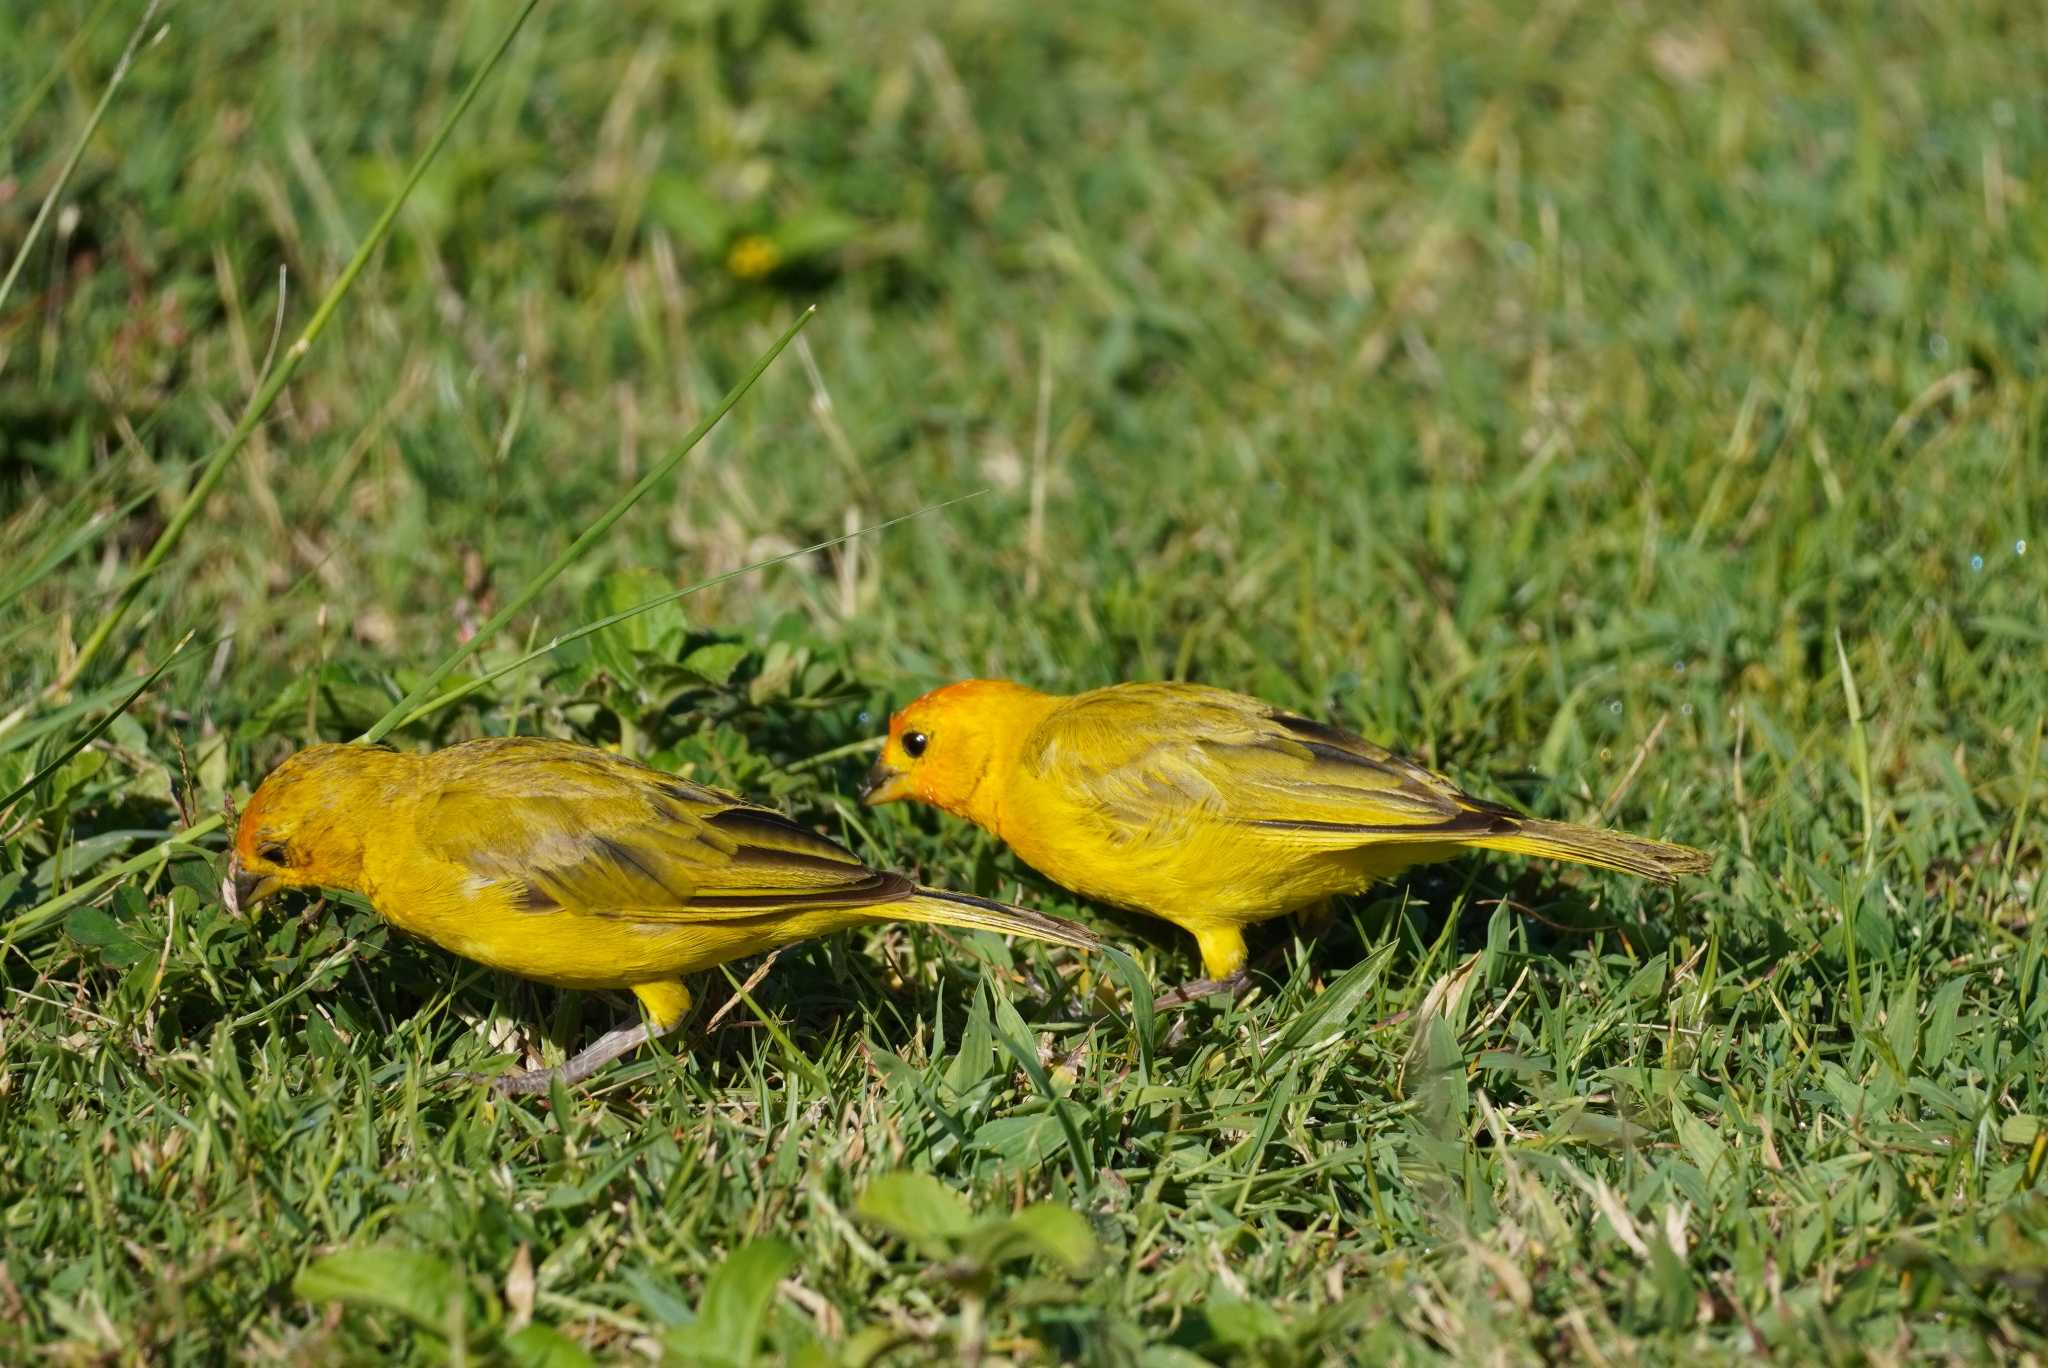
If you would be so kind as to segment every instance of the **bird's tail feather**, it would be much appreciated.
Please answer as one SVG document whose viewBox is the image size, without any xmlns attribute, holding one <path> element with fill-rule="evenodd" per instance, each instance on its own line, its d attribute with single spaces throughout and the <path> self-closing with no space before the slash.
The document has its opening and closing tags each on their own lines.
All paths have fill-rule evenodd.
<svg viewBox="0 0 2048 1368">
<path fill-rule="evenodd" d="M 1518 819 L 1515 830 L 1470 842 L 1480 848 L 1566 860 L 1637 875 L 1669 884 L 1681 875 L 1704 874 L 1711 868 L 1712 856 L 1694 848 L 1586 826 L 1535 819 Z"/>
<path fill-rule="evenodd" d="M 903 920 L 981 930 L 1032 938 L 1083 950 L 1101 949 L 1102 942 L 1093 933 L 1074 923 L 991 900 L 935 889 L 919 888 L 913 897 L 891 906 L 889 911 Z"/>
</svg>

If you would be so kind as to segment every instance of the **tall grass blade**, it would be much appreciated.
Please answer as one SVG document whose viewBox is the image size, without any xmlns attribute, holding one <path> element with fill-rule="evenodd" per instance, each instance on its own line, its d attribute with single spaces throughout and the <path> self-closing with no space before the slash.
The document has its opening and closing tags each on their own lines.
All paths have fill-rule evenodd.
<svg viewBox="0 0 2048 1368">
<path fill-rule="evenodd" d="M 585 624 L 551 639 L 548 643 L 417 706 L 390 727 L 390 731 L 405 728 L 473 692 L 548 655 L 566 645 L 617 624 L 728 581 L 865 536 L 979 496 L 984 490 L 945 500 L 852 532 L 731 570 L 637 604 L 619 612 Z M 379 739 L 366 734 L 365 741 Z"/>
<path fill-rule="evenodd" d="M 1872 786 L 1870 753 L 1865 716 L 1840 631 L 1836 629 L 1834 638 L 1840 674 L 1851 726 L 1851 760 L 1858 781 L 1866 873 L 1873 867 L 1875 856 L 1875 810 Z"/>
<path fill-rule="evenodd" d="M 12 946 L 22 937 L 33 933 L 48 925 L 74 906 L 89 899 L 119 879 L 164 863 L 181 853 L 204 854 L 190 849 L 202 838 L 220 829 L 224 824 L 224 817 L 217 815 L 187 827 L 146 850 L 109 868 L 11 919 L 0 931 L 0 952 Z"/>
<path fill-rule="evenodd" d="M 60 537 L 56 545 L 26 569 L 12 577 L 0 582 L 0 608 L 4 608 L 110 529 L 118 525 L 154 496 L 148 491 L 133 497 L 118 509 L 91 514 Z"/>
<path fill-rule="evenodd" d="M 91 665 L 139 595 L 223 478 L 230 462 L 267 414 L 391 230 L 401 210 L 539 1 L 526 0 L 489 56 L 477 70 L 406 177 L 303 330 L 284 355 L 227 438 L 210 456 L 188 495 L 63 674 L 46 689 L 45 698 L 62 693 Z M 0 736 L 19 722 L 26 711 L 19 709 L 0 721 Z"/>
<path fill-rule="evenodd" d="M 130 37 L 105 89 L 70 151 L 56 181 L 45 196 L 4 279 L 0 279 L 0 312 L 4 312 L 7 299 L 46 225 L 55 206 L 73 177 L 86 149 L 108 110 L 115 94 L 128 75 L 134 57 L 162 0 L 151 0 Z M 0 352 L 0 368 L 4 368 L 5 354 Z M 88 25 L 98 23 L 97 14 Z"/>
<path fill-rule="evenodd" d="M 168 670 L 178 658 L 195 633 L 195 629 L 186 633 L 168 655 L 96 723 L 63 749 L 40 769 L 11 792 L 0 798 L 0 813 L 4 811 L 19 798 L 33 790 L 100 735 Z"/>
</svg>

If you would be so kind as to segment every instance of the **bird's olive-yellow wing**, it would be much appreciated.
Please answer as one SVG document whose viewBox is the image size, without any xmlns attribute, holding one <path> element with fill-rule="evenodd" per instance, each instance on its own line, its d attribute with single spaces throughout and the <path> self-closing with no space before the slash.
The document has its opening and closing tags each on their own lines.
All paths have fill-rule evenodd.
<svg viewBox="0 0 2048 1368">
<path fill-rule="evenodd" d="M 1369 841 L 1464 840 L 1512 823 L 1511 811 L 1465 795 L 1449 781 L 1358 736 L 1284 711 L 1249 696 L 1186 684 L 1135 684 L 1083 693 L 1052 713 L 1027 739 L 1022 760 L 1028 771 L 1082 797 L 1095 820 L 1128 835 L 1206 821 L 1226 821 L 1293 845 L 1339 849 Z"/>
<path fill-rule="evenodd" d="M 496 743 L 473 764 L 452 764 L 417 812 L 418 833 L 424 849 L 508 890 L 517 906 L 539 913 L 557 910 L 646 921 L 727 921 L 897 901 L 914 891 L 909 879 L 870 869 L 845 849 L 770 810 L 615 756 L 565 744 L 538 740 Z"/>
</svg>

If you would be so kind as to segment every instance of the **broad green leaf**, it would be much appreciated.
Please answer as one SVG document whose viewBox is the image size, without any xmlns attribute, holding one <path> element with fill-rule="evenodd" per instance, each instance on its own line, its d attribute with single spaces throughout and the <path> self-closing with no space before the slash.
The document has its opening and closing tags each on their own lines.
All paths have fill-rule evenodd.
<svg viewBox="0 0 2048 1368">
<path fill-rule="evenodd" d="M 1218 1343 L 1251 1352 L 1254 1361 L 1266 1361 L 1273 1350 L 1287 1343 L 1286 1324 L 1277 1312 L 1265 1304 L 1222 1294 L 1203 1303 L 1202 1311 L 1210 1333 Z"/>
<path fill-rule="evenodd" d="M 963 1096 L 990 1075 L 994 1066 L 994 1041 L 985 999 L 982 994 L 974 994 L 963 1031 L 945 1075 L 946 1084 L 956 1096 Z"/>
<path fill-rule="evenodd" d="M 688 628 L 682 608 L 672 601 L 604 627 L 588 639 L 593 658 L 614 678 L 629 685 L 638 683 L 643 662 L 675 659 Z M 584 596 L 581 615 L 587 620 L 613 616 L 667 593 L 673 586 L 665 577 L 644 568 L 609 573 L 597 581 Z"/>
<path fill-rule="evenodd" d="M 1920 1044 L 1919 996 L 1917 975 L 1906 979 L 1903 985 L 1889 997 L 1885 1007 L 1886 1016 L 1885 1035 L 1892 1054 L 1902 1074 L 1911 1074 Z"/>
<path fill-rule="evenodd" d="M 858 221 L 833 209 L 818 208 L 795 212 L 777 224 L 769 237 L 785 258 L 796 260 L 821 256 L 837 250 L 855 238 L 861 229 Z"/>
<path fill-rule="evenodd" d="M 1734 1178 L 1728 1144 L 1715 1129 L 1696 1117 L 1681 1104 L 1673 1104 L 1673 1126 L 1679 1142 L 1705 1179 L 1710 1189 L 1721 1190 L 1728 1186 Z"/>
<path fill-rule="evenodd" d="M 667 1340 L 667 1360 L 674 1363 L 732 1365 L 737 1368 L 752 1364 L 778 1285 L 796 1259 L 796 1249 L 781 1239 L 763 1238 L 749 1241 L 733 1251 L 707 1279 L 696 1320 L 671 1332 Z"/>
<path fill-rule="evenodd" d="M 809 658 L 808 650 L 777 639 L 770 643 L 758 673 L 749 684 L 749 701 L 757 707 L 789 696 L 793 685 Z"/>
<path fill-rule="evenodd" d="M 506 1337 L 501 1344 L 502 1356 L 515 1368 L 583 1368 L 596 1362 L 589 1352 L 554 1329 L 546 1326 L 534 1324 Z"/>
<path fill-rule="evenodd" d="M 927 1247 L 963 1237 L 973 1226 L 972 1214 L 967 1202 L 938 1179 L 928 1174 L 902 1171 L 882 1175 L 871 1182 L 858 1201 L 857 1212 L 867 1220 L 904 1239 Z"/>
<path fill-rule="evenodd" d="M 1086 1274 L 1095 1264 L 1100 1253 L 1097 1242 L 1086 1218 L 1073 1209 L 1052 1203 L 1035 1203 L 1014 1214 L 1004 1224 L 1008 1231 L 1023 1241 L 1033 1252 L 1043 1256 L 1074 1276 Z"/>
<path fill-rule="evenodd" d="M 314 1303 L 336 1302 L 355 1307 L 393 1312 L 430 1331 L 443 1334 L 450 1325 L 451 1311 L 464 1294 L 460 1277 L 447 1263 L 432 1255 L 389 1247 L 375 1246 L 341 1250 L 318 1259 L 300 1271 L 293 1283 L 294 1295 Z"/>
<path fill-rule="evenodd" d="M 973 1148 L 1000 1155 L 1010 1166 L 1029 1168 L 1042 1163 L 1062 1146 L 1064 1138 L 1059 1122 L 1047 1111 L 1029 1115 L 997 1117 L 985 1123 L 973 1133 Z"/>
<path fill-rule="evenodd" d="M 1655 1000 L 1663 990 L 1667 969 L 1667 957 L 1660 953 L 1641 966 L 1622 987 L 1620 995 L 1623 999 L 1638 1000 Z"/>
<path fill-rule="evenodd" d="M 662 173 L 653 177 L 648 190 L 647 209 L 649 217 L 672 233 L 690 248 L 707 255 L 719 253 L 732 231 L 731 215 L 720 200 L 690 178 L 675 173 Z"/>
<path fill-rule="evenodd" d="M 125 969 L 151 957 L 152 949 L 102 907 L 87 904 L 74 910 L 66 921 L 66 932 L 75 943 L 96 950 L 102 962 L 113 968 Z"/>
<path fill-rule="evenodd" d="M 697 648 L 689 653 L 682 661 L 684 668 L 710 684 L 721 687 L 728 683 L 734 673 L 750 654 L 749 648 L 739 643 L 715 642 Z"/>
<path fill-rule="evenodd" d="M 1946 983 L 1936 992 L 1923 1038 L 1922 1056 L 1925 1070 L 1933 1072 L 1945 1064 L 1957 1037 L 1959 1012 L 1970 980 L 1959 975 Z"/>
</svg>

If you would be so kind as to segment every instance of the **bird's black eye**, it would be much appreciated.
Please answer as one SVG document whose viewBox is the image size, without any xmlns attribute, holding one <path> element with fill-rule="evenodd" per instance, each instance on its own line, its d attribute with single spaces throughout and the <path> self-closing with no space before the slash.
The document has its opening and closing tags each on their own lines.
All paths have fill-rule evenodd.
<svg viewBox="0 0 2048 1368">
<path fill-rule="evenodd" d="M 272 841 L 263 843 L 258 846 L 256 853 L 259 859 L 268 864 L 283 866 L 290 863 L 287 848 L 281 843 Z"/>
<path fill-rule="evenodd" d="M 920 757 L 926 750 L 928 743 L 928 736 L 920 731 L 908 731 L 902 736 L 901 741 L 904 752 L 913 759 Z"/>
</svg>

